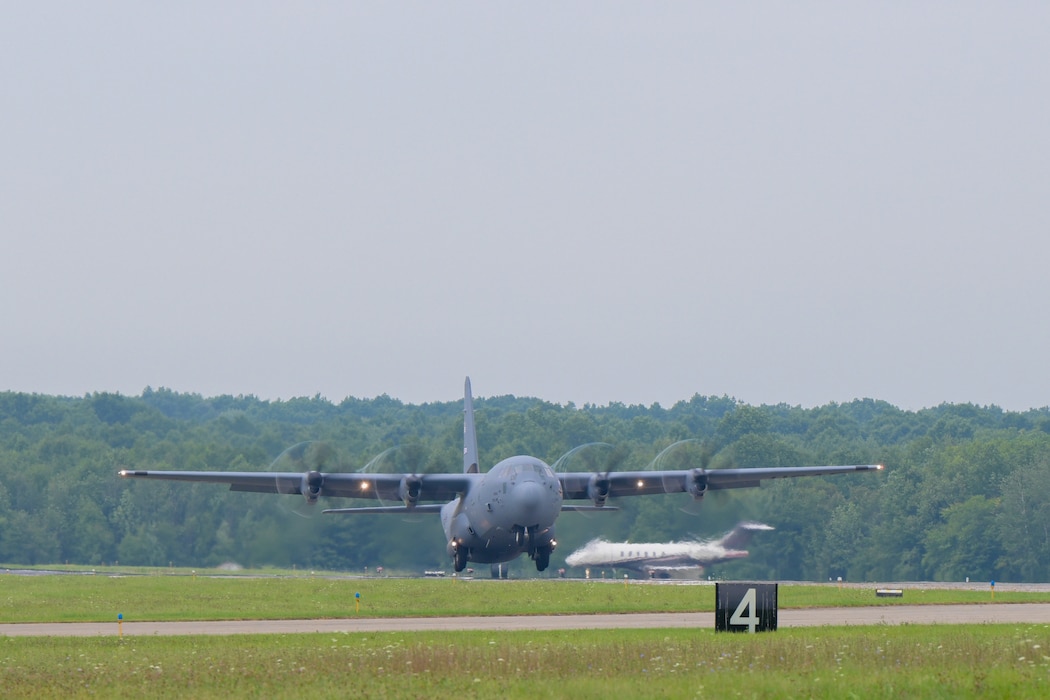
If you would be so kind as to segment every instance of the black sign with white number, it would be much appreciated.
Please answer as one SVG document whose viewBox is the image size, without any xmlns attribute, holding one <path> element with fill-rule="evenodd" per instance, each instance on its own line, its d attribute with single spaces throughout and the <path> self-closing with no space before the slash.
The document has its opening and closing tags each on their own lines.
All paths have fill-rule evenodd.
<svg viewBox="0 0 1050 700">
<path fill-rule="evenodd" d="M 775 631 L 777 627 L 777 605 L 778 583 L 726 583 L 718 582 L 716 586 L 716 631 L 746 632 Z"/>
</svg>

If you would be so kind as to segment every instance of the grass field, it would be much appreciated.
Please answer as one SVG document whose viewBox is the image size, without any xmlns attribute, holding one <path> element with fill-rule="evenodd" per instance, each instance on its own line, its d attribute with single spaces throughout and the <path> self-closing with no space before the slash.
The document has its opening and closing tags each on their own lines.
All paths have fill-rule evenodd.
<svg viewBox="0 0 1050 700">
<path fill-rule="evenodd" d="M 179 575 L 85 575 L 23 576 L 0 573 L 0 622 L 101 622 L 114 620 L 120 614 L 130 621 L 345 618 L 356 615 L 370 617 L 714 611 L 714 587 L 706 585 L 657 585 L 639 580 L 626 583 L 571 580 L 536 580 L 509 581 L 440 579 L 329 578 L 312 576 L 250 578 Z M 780 608 L 941 603 L 974 603 L 990 601 L 990 592 L 980 590 L 907 590 L 903 598 L 877 598 L 872 588 L 785 585 L 779 588 Z M 1050 593 L 998 592 L 996 602 L 1050 602 Z"/>
<path fill-rule="evenodd" d="M 798 697 L 831 698 L 1043 698 L 1050 693 L 1050 628 L 994 625 L 791 629 L 759 635 L 718 634 L 710 630 L 649 630 L 546 632 L 463 632 L 213 637 L 97 638 L 0 638 L 0 676 L 4 698 L 103 697 L 429 698 L 442 696 L 471 698 Z"/>
<path fill-rule="evenodd" d="M 523 632 L 363 633 L 173 637 L 0 637 L 0 696 L 5 698 L 98 697 L 430 698 L 444 695 L 471 698 L 739 697 L 892 698 L 1038 698 L 1050 696 L 1050 625 L 904 626 L 790 628 L 758 635 L 719 634 L 709 629 Z M 506 581 L 434 579 L 332 579 L 321 577 L 216 578 L 187 575 L 122 576 L 19 576 L 0 573 L 0 621 L 113 621 L 119 612 L 129 620 L 258 619 L 372 616 L 590 613 L 713 610 L 714 587 L 549 580 Z M 977 603 L 991 600 L 988 590 L 906 590 L 903 599 L 875 598 L 873 588 L 786 585 L 780 587 L 780 607 L 883 605 L 906 603 Z M 1050 593 L 996 593 L 995 602 L 1048 602 Z M 361 593 L 361 613 L 354 613 L 354 593 Z"/>
</svg>

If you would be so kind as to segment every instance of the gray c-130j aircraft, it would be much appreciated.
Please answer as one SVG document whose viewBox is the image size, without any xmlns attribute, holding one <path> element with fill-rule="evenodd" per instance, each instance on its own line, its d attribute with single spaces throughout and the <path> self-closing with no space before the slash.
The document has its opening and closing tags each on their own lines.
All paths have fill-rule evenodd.
<svg viewBox="0 0 1050 700">
<path fill-rule="evenodd" d="M 313 507 L 320 496 L 397 502 L 402 504 L 325 509 L 323 513 L 356 514 L 399 513 L 439 513 L 450 556 L 457 572 L 463 571 L 469 562 L 495 564 L 508 562 L 525 553 L 534 560 L 538 571 L 545 571 L 556 546 L 555 523 L 561 511 L 616 510 L 606 504 L 608 498 L 684 492 L 699 500 L 710 490 L 757 487 L 763 480 L 881 470 L 883 465 L 783 467 L 768 468 L 659 470 L 612 472 L 556 472 L 541 459 L 525 455 L 506 458 L 486 472 L 480 472 L 470 379 L 465 380 L 464 413 L 464 472 L 415 474 L 352 472 L 266 472 L 121 470 L 120 477 L 229 484 L 232 491 L 301 495 Z M 590 501 L 590 504 L 570 504 L 565 501 Z"/>
</svg>

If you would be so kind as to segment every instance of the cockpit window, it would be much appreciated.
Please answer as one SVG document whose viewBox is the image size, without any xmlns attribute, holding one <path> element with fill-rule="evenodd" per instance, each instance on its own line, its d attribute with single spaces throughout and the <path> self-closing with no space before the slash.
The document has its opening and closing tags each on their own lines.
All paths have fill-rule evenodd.
<svg viewBox="0 0 1050 700">
<path fill-rule="evenodd" d="M 498 465 L 498 472 L 501 478 L 509 480 L 514 480 L 522 475 L 532 473 L 548 479 L 554 478 L 551 468 L 543 462 L 539 460 L 523 460 L 521 461 L 512 461 L 504 464 Z"/>
</svg>

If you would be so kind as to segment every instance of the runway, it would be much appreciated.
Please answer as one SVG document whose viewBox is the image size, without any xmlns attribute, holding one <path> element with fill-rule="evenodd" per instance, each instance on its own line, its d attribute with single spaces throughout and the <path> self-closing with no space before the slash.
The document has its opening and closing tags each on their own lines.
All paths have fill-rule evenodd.
<svg viewBox="0 0 1050 700">
<path fill-rule="evenodd" d="M 699 613 L 653 613 L 643 614 L 402 618 L 356 618 L 313 620 L 270 620 L 171 622 L 126 621 L 103 623 L 36 623 L 0 624 L 0 637 L 31 636 L 76 637 L 107 636 L 165 636 L 265 634 L 416 632 L 423 631 L 478 631 L 673 628 L 714 629 L 715 619 L 714 612 Z M 790 609 L 779 611 L 778 628 L 852 625 L 971 624 L 1011 623 L 1016 624 L 1050 624 L 1050 603 L 1006 604 L 938 605 L 896 605 L 872 607 Z"/>
</svg>

